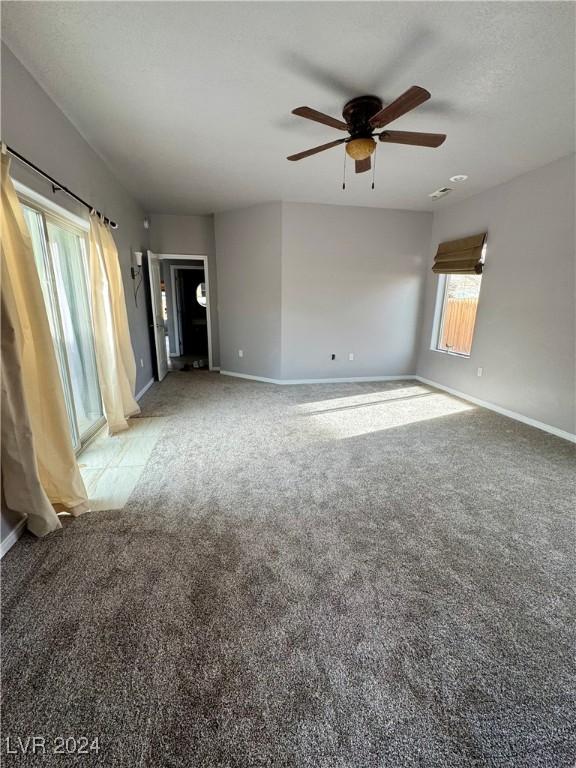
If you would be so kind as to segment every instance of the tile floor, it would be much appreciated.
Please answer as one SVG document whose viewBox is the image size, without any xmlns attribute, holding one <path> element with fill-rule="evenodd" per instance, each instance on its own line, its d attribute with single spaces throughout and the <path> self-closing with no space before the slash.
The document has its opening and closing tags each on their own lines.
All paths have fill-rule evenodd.
<svg viewBox="0 0 576 768">
<path fill-rule="evenodd" d="M 104 429 L 78 456 L 79 467 L 85 484 L 92 510 L 96 511 L 122 509 L 140 477 L 166 422 L 165 418 L 134 418 L 129 421 L 130 428 L 126 431 L 110 437 Z"/>
</svg>

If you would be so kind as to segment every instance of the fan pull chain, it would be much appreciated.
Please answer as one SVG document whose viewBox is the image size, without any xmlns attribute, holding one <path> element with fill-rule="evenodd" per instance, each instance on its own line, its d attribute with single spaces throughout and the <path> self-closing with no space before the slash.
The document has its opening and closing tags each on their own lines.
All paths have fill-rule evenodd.
<svg viewBox="0 0 576 768">
<path fill-rule="evenodd" d="M 346 147 L 344 147 L 344 159 L 343 176 L 343 180 L 342 189 L 345 190 L 346 188 L 346 155 L 347 155 L 346 151 Z"/>
<path fill-rule="evenodd" d="M 377 150 L 377 146 L 375 147 L 373 158 L 374 160 L 372 169 L 373 173 L 372 183 L 371 187 L 373 191 L 375 188 L 375 176 L 376 164 Z"/>
</svg>

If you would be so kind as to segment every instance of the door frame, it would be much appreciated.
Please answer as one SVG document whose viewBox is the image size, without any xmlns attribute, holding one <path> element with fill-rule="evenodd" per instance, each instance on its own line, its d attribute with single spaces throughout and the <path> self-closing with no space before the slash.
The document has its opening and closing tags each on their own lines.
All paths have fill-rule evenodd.
<svg viewBox="0 0 576 768">
<path fill-rule="evenodd" d="M 161 261 L 173 260 L 184 261 L 203 261 L 204 281 L 206 285 L 207 339 L 208 337 L 208 354 L 209 370 L 214 370 L 213 365 L 212 342 L 211 313 L 211 305 L 208 260 L 208 255 L 156 254 Z M 176 347 L 180 350 L 180 339 L 176 301 L 175 278 L 175 271 L 178 269 L 200 269 L 200 267 L 189 265 L 185 265 L 179 266 L 173 263 L 170 267 L 170 275 L 173 301 L 172 302 L 172 314 Z"/>
</svg>

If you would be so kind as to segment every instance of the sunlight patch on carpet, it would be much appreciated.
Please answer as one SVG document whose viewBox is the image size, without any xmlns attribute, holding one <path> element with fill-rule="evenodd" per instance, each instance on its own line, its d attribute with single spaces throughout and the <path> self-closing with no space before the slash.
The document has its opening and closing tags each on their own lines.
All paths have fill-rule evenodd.
<svg viewBox="0 0 576 768">
<path fill-rule="evenodd" d="M 430 391 L 414 392 L 410 389 L 410 394 L 399 395 L 401 389 L 391 393 L 371 393 L 371 395 L 353 396 L 349 398 L 340 398 L 336 407 L 331 400 L 329 407 L 322 409 L 323 403 L 306 404 L 297 408 L 308 418 L 313 430 L 335 439 L 347 438 L 381 431 L 470 411 L 475 410 L 476 406 L 444 394 Z"/>
</svg>

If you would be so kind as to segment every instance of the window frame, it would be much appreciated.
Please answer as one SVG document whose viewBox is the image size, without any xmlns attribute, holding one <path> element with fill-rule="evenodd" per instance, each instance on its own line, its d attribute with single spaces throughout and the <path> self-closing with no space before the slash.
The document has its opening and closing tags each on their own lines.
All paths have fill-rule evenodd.
<svg viewBox="0 0 576 768">
<path fill-rule="evenodd" d="M 12 181 L 18 197 L 21 202 L 28 207 L 35 208 L 38 212 L 60 220 L 60 223 L 64 224 L 68 227 L 73 227 L 79 231 L 78 233 L 85 238 L 90 229 L 89 221 L 75 214 L 18 181 L 13 179 Z"/>
<path fill-rule="evenodd" d="M 430 349 L 433 351 L 453 356 L 459 358 L 470 359 L 472 355 L 473 347 L 476 334 L 476 327 L 478 316 L 483 272 L 477 276 L 481 278 L 480 287 L 478 293 L 476 316 L 472 333 L 472 339 L 469 353 L 458 352 L 442 348 L 439 346 L 444 326 L 446 301 L 449 279 L 453 274 L 446 273 L 438 276 L 440 278 L 438 282 L 436 296 L 435 308 Z"/>
</svg>

